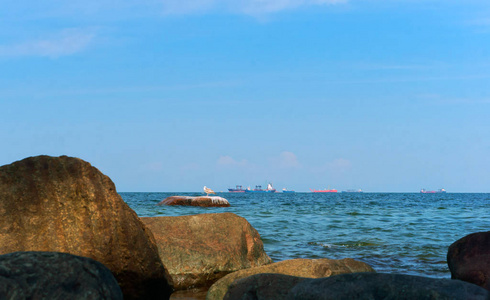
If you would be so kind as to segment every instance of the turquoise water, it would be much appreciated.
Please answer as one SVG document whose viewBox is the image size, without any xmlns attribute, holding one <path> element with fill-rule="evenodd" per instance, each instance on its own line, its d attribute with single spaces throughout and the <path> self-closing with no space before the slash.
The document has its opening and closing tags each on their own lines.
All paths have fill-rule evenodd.
<svg viewBox="0 0 490 300">
<path fill-rule="evenodd" d="M 169 206 L 156 206 L 160 201 L 169 196 L 176 195 L 199 195 L 199 193 L 120 193 L 122 197 L 139 216 L 175 216 L 208 213 L 231 212 L 246 218 L 261 235 L 266 253 L 275 261 L 297 258 L 324 258 L 339 259 L 348 257 L 366 262 L 379 272 L 386 272 L 444 278 L 451 278 L 446 261 L 447 247 L 461 237 L 474 232 L 490 230 L 490 194 L 451 194 L 388 193 L 334 194 L 303 193 L 289 194 L 257 194 L 217 193 L 230 201 L 231 207 L 225 208 L 212 208 Z"/>
</svg>

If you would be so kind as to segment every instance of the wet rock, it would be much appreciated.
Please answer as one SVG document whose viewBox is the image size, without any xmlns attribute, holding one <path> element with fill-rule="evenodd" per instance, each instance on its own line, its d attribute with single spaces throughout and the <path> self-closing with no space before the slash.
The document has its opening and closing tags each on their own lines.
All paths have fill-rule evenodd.
<svg viewBox="0 0 490 300">
<path fill-rule="evenodd" d="M 268 255 L 264 252 L 262 241 L 258 232 L 250 224 L 247 220 L 232 213 L 216 213 L 214 214 L 204 214 L 174 217 L 149 217 L 141 219 L 154 234 L 162 261 L 172 276 L 176 290 L 206 286 L 208 287 L 218 279 L 232 272 L 247 268 L 265 265 L 272 262 Z"/>
<path fill-rule="evenodd" d="M 418 300 L 457 299 L 466 300 L 470 299 L 475 300 L 489 299 L 488 291 L 480 287 L 463 281 L 446 279 L 438 279 L 407 275 L 375 273 L 354 273 L 333 276 L 328 278 L 312 279 L 302 281 L 292 288 L 288 294 L 284 299 L 289 300 L 336 300 L 343 299 L 356 300 L 367 299 Z"/>
<path fill-rule="evenodd" d="M 284 300 L 292 288 L 298 283 L 308 278 L 266 273 L 264 274 L 257 274 L 234 281 L 230 286 L 224 297 L 225 300 L 249 299 L 260 300 Z"/>
<path fill-rule="evenodd" d="M 64 253 L 50 252 L 15 252 L 0 256 L 0 299 L 104 299 L 123 300 L 123 295 L 117 282 L 110 270 L 100 263 L 92 259 Z"/>
<path fill-rule="evenodd" d="M 171 279 L 161 262 L 153 236 L 136 214 L 122 199 L 116 191 L 114 184 L 110 179 L 88 163 L 80 159 L 64 156 L 59 157 L 40 156 L 28 158 L 0 167 L 0 254 L 21 251 L 42 251 L 63 252 L 95 259 L 109 268 L 116 278 L 124 294 L 125 299 L 156 299 L 168 298 L 172 291 Z"/>
<path fill-rule="evenodd" d="M 348 258 L 339 260 L 327 259 L 296 259 L 283 261 L 263 266 L 242 270 L 229 274 L 222 278 L 212 285 L 208 292 L 207 297 L 208 300 L 223 299 L 223 298 L 232 282 L 236 280 L 260 273 L 271 273 L 310 278 L 316 278 L 327 277 L 339 274 L 358 272 L 375 272 L 372 268 L 365 263 Z"/>
<path fill-rule="evenodd" d="M 170 196 L 165 199 L 156 205 L 172 205 L 189 206 L 212 207 L 230 207 L 229 201 L 221 197 L 215 196 L 202 196 L 198 197 L 184 196 Z"/>
<path fill-rule="evenodd" d="M 471 234 L 464 237 L 453 243 L 448 249 L 447 260 L 449 268 L 451 272 L 451 278 L 465 281 L 473 283 L 490 291 L 490 231 L 488 232 L 480 232 Z"/>
</svg>

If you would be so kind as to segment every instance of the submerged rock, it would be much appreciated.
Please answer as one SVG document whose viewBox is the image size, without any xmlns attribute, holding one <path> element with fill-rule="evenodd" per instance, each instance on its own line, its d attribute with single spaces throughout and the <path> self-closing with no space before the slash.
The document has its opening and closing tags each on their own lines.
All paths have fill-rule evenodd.
<svg viewBox="0 0 490 300">
<path fill-rule="evenodd" d="M 448 299 L 455 300 L 459 299 L 464 300 L 470 299 L 475 300 L 480 300 L 488 299 L 489 295 L 486 290 L 473 284 L 457 280 L 443 279 L 437 279 L 417 276 L 394 274 L 372 273 L 355 273 L 338 275 L 327 278 L 313 279 L 303 280 L 293 287 L 284 299 L 289 300 L 336 300 L 340 299 L 359 300 L 364 299 L 423 300 L 427 300 Z"/>
<path fill-rule="evenodd" d="M 236 280 L 257 274 L 268 273 L 280 274 L 293 276 L 311 278 L 318 278 L 327 277 L 339 274 L 359 272 L 375 272 L 372 268 L 365 263 L 348 258 L 339 260 L 327 259 L 299 259 L 287 260 L 263 266 L 242 270 L 229 274 L 222 278 L 212 285 L 208 292 L 206 299 L 211 300 L 222 299 L 228 290 L 230 285 Z"/>
<path fill-rule="evenodd" d="M 97 169 L 81 159 L 64 156 L 59 157 L 39 156 L 28 158 L 0 167 L 0 254 L 21 251 L 42 251 L 63 252 L 95 259 L 109 268 L 116 278 L 124 294 L 124 299 L 155 299 L 168 298 L 172 291 L 171 279 L 161 262 L 153 236 L 136 214 L 122 199 L 116 191 L 114 183 Z"/>
<path fill-rule="evenodd" d="M 490 291 L 490 231 L 488 232 L 479 232 L 468 235 L 451 244 L 448 249 L 447 260 L 449 268 L 451 272 L 451 278 L 465 281 L 473 283 Z"/>
<path fill-rule="evenodd" d="M 200 196 L 196 197 L 186 196 L 170 196 L 165 199 L 156 205 L 174 205 L 189 206 L 212 207 L 230 207 L 229 201 L 224 198 L 216 196 Z"/>
<path fill-rule="evenodd" d="M 0 299 L 100 299 L 123 300 L 123 295 L 116 280 L 108 268 L 99 262 L 89 258 L 77 256 L 65 253 L 51 252 L 15 252 L 0 256 Z"/>
<path fill-rule="evenodd" d="M 272 262 L 268 255 L 264 252 L 262 241 L 258 232 L 250 224 L 247 220 L 232 213 L 217 213 L 213 214 L 204 214 L 174 217 L 146 217 L 141 219 L 154 234 L 161 258 L 173 279 L 176 290 L 205 286 L 209 286 L 220 278 L 232 272 L 243 269 L 265 265 Z"/>
</svg>

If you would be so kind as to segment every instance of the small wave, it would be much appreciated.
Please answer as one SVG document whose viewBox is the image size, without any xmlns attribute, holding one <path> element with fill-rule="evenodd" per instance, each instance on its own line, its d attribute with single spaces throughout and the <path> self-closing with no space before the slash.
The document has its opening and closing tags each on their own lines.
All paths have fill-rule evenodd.
<svg viewBox="0 0 490 300">
<path fill-rule="evenodd" d="M 372 242 L 356 241 L 347 241 L 349 242 L 339 243 L 334 243 L 334 245 L 344 247 L 350 248 L 367 247 L 374 247 L 379 246 L 382 244 Z"/>
</svg>

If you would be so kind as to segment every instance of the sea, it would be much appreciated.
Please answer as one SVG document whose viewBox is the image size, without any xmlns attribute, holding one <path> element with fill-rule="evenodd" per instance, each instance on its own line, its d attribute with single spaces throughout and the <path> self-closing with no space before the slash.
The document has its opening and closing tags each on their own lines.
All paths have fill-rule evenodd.
<svg viewBox="0 0 490 300">
<path fill-rule="evenodd" d="M 217 193 L 228 200 L 231 206 L 226 208 L 216 207 L 157 206 L 159 202 L 169 196 L 181 195 L 188 196 L 199 196 L 203 193 L 120 193 L 124 201 L 141 217 L 194 215 L 198 214 L 231 212 L 245 218 L 259 233 L 264 244 L 265 251 L 275 262 L 297 258 L 307 258 L 311 259 L 324 258 L 334 259 L 351 258 L 367 263 L 378 272 L 416 275 L 437 278 L 451 278 L 446 259 L 448 247 L 454 242 L 468 234 L 490 230 L 490 193 L 448 193 L 432 194 L 410 193 L 269 193 L 265 194 L 249 193 Z"/>
</svg>

